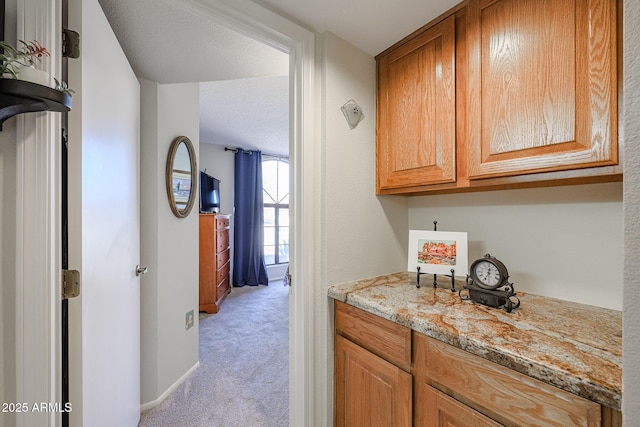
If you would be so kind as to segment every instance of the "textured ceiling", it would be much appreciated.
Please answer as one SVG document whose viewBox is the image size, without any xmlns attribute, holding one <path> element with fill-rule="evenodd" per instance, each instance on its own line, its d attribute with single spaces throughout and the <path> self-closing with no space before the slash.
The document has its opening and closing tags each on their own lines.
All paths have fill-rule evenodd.
<svg viewBox="0 0 640 427">
<path fill-rule="evenodd" d="M 265 153 L 283 155 L 288 155 L 289 127 L 289 80 L 287 76 L 200 83 L 200 102 L 201 116 L 207 120 L 201 122 L 200 141 L 213 144 L 248 149 L 260 149 Z M 228 108 L 229 103 L 237 108 Z"/>
<path fill-rule="evenodd" d="M 288 151 L 288 55 L 278 51 L 198 15 L 192 14 L 162 0 L 98 0 L 137 76 L 164 84 L 174 83 L 201 82 L 200 107 L 200 142 L 263 150 L 264 152 L 285 155 Z M 459 0 L 256 0 L 255 2 L 318 33 L 330 31 L 371 55 L 377 54 L 461 1 Z"/>
<path fill-rule="evenodd" d="M 376 55 L 462 1 L 463 0 L 254 0 L 254 2 L 306 26 L 318 33 L 329 31 L 371 55 Z"/>
<path fill-rule="evenodd" d="M 159 0 L 98 0 L 102 7 L 129 61 L 137 76 L 163 84 L 238 79 L 250 77 L 279 76 L 288 74 L 288 55 L 204 18 Z"/>
</svg>

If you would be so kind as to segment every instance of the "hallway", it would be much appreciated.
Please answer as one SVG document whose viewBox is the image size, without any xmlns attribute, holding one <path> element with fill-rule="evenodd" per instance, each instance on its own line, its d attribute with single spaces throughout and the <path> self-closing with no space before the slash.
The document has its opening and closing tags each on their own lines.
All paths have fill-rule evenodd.
<svg viewBox="0 0 640 427">
<path fill-rule="evenodd" d="M 180 426 L 193 427 L 226 426 L 224 427 L 245 426 L 283 427 L 288 425 L 289 418 L 288 343 L 288 321 L 289 288 L 284 286 L 281 281 L 274 281 L 268 286 L 232 288 L 219 313 L 212 315 L 200 313 L 200 365 L 189 378 L 159 405 L 142 414 L 139 426 L 144 427 Z"/>
</svg>

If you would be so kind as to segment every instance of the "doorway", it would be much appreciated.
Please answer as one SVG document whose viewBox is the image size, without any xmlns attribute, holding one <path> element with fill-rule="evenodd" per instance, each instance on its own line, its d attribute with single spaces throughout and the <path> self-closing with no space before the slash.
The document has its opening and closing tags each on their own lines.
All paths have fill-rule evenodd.
<svg viewBox="0 0 640 427">
<path fill-rule="evenodd" d="M 319 179 L 317 172 L 320 168 L 320 158 L 313 129 L 314 118 L 313 89 L 314 35 L 307 31 L 252 3 L 230 6 L 217 1 L 209 2 L 206 6 L 181 0 L 167 2 L 183 10 L 226 26 L 231 29 L 286 53 L 289 57 L 290 83 L 290 127 L 289 131 L 292 193 L 290 208 L 292 213 L 291 236 L 291 260 L 290 271 L 293 277 L 293 285 L 290 295 L 290 367 L 291 425 L 312 425 L 313 389 L 313 331 L 310 326 L 313 315 L 313 294 L 311 285 L 316 279 L 313 264 L 317 257 L 314 253 L 316 247 L 313 243 L 319 234 L 314 206 L 318 206 L 315 182 Z"/>
</svg>

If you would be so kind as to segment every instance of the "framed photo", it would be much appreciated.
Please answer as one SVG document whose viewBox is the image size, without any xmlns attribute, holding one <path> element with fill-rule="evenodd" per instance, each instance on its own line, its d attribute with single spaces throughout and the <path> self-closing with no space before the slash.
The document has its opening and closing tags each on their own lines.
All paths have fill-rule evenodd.
<svg viewBox="0 0 640 427">
<path fill-rule="evenodd" d="M 180 208 L 186 207 L 189 197 L 191 190 L 191 174 L 187 172 L 180 171 L 174 170 L 172 174 L 172 185 L 174 196 L 175 204 Z"/>
<path fill-rule="evenodd" d="M 467 232 L 428 231 L 415 230 L 410 230 L 409 235 L 408 260 L 408 271 L 412 272 L 416 272 L 419 265 L 421 273 L 440 274 L 450 274 L 453 268 L 455 276 L 461 276 L 465 277 L 468 273 L 468 257 L 467 236 Z"/>
</svg>

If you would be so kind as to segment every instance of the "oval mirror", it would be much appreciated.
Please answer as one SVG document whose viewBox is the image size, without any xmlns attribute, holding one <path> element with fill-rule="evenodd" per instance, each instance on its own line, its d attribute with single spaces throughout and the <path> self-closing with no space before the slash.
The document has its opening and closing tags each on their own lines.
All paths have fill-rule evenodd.
<svg viewBox="0 0 640 427">
<path fill-rule="evenodd" d="M 177 217 L 182 218 L 187 217 L 192 209 L 195 202 L 197 183 L 197 172 L 195 152 L 192 142 L 185 136 L 181 136 L 174 139 L 170 147 L 167 159 L 166 170 L 166 188 L 170 206 L 172 211 Z"/>
</svg>

